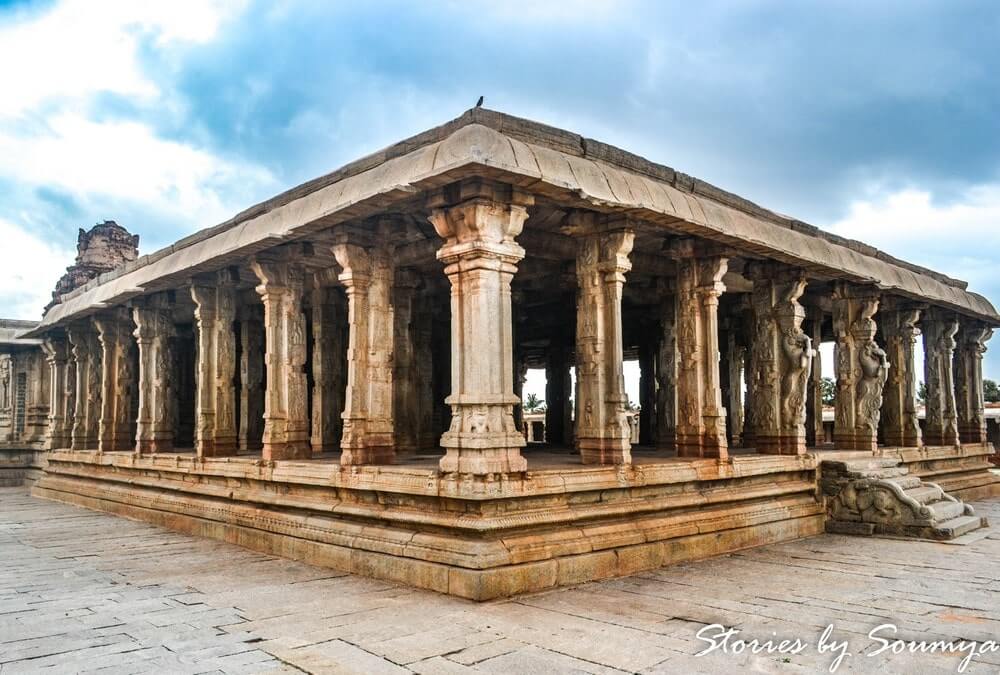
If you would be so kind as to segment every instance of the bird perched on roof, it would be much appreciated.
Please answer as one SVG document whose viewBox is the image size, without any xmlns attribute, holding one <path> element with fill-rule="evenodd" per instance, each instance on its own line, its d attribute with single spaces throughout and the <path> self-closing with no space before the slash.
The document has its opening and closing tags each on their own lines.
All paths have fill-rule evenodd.
<svg viewBox="0 0 1000 675">
<path fill-rule="evenodd" d="M 482 106 L 484 102 L 484 96 L 480 96 L 475 106 L 476 107 L 482 107 Z"/>
</svg>

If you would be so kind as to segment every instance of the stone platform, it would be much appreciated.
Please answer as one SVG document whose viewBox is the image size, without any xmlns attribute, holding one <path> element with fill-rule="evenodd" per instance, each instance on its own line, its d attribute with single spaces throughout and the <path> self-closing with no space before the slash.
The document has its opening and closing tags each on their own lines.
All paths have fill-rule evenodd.
<svg viewBox="0 0 1000 675">
<path fill-rule="evenodd" d="M 32 490 L 35 495 L 159 524 L 179 531 L 216 538 L 257 550 L 354 573 L 482 601 L 584 581 L 625 575 L 681 561 L 817 534 L 823 530 L 823 507 L 817 488 L 814 456 L 735 455 L 727 460 L 650 458 L 637 451 L 635 465 L 626 467 L 582 466 L 574 456 L 554 452 L 529 460 L 542 468 L 482 481 L 439 472 L 432 460 L 413 459 L 410 465 L 341 468 L 336 458 L 269 462 L 250 457 L 203 459 L 181 454 L 140 457 L 127 453 L 50 452 L 46 475 Z"/>
</svg>

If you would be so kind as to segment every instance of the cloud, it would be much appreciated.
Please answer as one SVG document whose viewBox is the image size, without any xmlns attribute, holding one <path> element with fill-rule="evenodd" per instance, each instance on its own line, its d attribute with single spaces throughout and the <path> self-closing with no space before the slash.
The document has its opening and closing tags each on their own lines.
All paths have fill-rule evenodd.
<svg viewBox="0 0 1000 675">
<path fill-rule="evenodd" d="M 4 219 L 0 219 L 0 241 L 4 242 L 0 249 L 0 304 L 4 309 L 3 318 L 38 319 L 42 309 L 51 299 L 51 293 L 57 280 L 74 261 L 75 249 L 39 237 Z"/>
</svg>

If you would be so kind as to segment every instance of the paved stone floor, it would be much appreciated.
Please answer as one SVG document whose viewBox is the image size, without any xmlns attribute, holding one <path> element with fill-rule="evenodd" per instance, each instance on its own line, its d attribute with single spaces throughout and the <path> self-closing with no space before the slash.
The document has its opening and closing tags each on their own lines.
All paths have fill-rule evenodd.
<svg viewBox="0 0 1000 675">
<path fill-rule="evenodd" d="M 817 643 L 824 628 L 833 623 L 832 642 L 845 641 L 849 652 L 837 672 L 957 672 L 961 654 L 871 654 L 882 645 L 867 636 L 879 624 L 895 623 L 903 640 L 1000 640 L 1000 527 L 965 545 L 825 535 L 618 579 L 497 602 L 479 604 L 305 565 L 87 510 L 32 498 L 24 488 L 1 488 L 0 493 L 0 672 L 202 673 L 313 672 L 402 673 L 603 673 L 636 672 L 732 673 L 738 670 L 785 673 L 828 671 L 837 652 L 818 653 Z M 714 652 L 698 659 L 694 654 L 710 645 L 695 634 L 714 622 L 740 630 L 731 639 L 801 639 L 805 647 L 797 654 Z M 975 657 L 965 672 L 1000 672 L 1000 650 Z M 975 504 L 978 510 L 1000 523 L 1000 499 Z"/>
</svg>

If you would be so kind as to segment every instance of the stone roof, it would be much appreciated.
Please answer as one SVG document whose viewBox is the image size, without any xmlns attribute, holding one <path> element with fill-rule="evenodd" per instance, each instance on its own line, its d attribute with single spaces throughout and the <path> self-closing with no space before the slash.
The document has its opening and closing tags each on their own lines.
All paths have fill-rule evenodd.
<svg viewBox="0 0 1000 675">
<path fill-rule="evenodd" d="M 15 346 L 19 347 L 32 346 L 36 346 L 41 344 L 41 340 L 20 337 L 21 334 L 38 326 L 40 322 L 34 321 L 30 321 L 7 319 L 0 318 L 0 347 L 6 347 Z"/>
<path fill-rule="evenodd" d="M 821 276 L 872 284 L 900 295 L 937 304 L 1000 326 L 1000 316 L 986 298 L 966 290 L 966 283 L 898 259 L 864 243 L 836 236 L 806 223 L 782 216 L 705 182 L 620 149 L 566 131 L 478 107 L 449 122 L 395 144 L 249 208 L 224 223 L 199 231 L 165 248 L 102 275 L 61 298 L 61 302 L 48 310 L 35 334 L 75 316 L 82 316 L 141 294 L 170 287 L 193 274 L 223 267 L 236 259 L 347 220 L 374 213 L 419 192 L 468 175 L 488 175 L 602 211 L 626 210 L 646 220 L 801 267 Z"/>
</svg>

